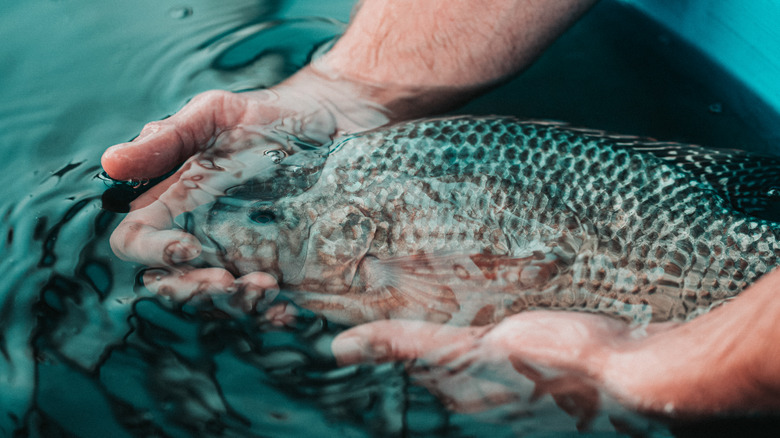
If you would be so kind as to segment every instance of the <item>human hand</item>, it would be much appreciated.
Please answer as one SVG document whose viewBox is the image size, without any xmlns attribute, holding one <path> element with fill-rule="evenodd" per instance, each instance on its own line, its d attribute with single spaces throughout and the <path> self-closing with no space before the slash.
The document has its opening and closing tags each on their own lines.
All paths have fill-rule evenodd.
<svg viewBox="0 0 780 438">
<path fill-rule="evenodd" d="M 340 365 L 370 362 L 405 361 L 409 373 L 416 382 L 427 388 L 453 411 L 472 413 L 502 408 L 506 415 L 549 409 L 546 405 L 553 401 L 567 413 L 576 418 L 578 428 L 586 428 L 598 414 L 602 396 L 602 368 L 607 359 L 606 353 L 636 335 L 627 325 L 618 320 L 590 314 L 546 311 L 530 311 L 512 316 L 495 325 L 476 327 L 459 327 L 419 321 L 397 320 L 379 321 L 355 327 L 341 334 L 333 341 L 332 349 Z"/>
<path fill-rule="evenodd" d="M 339 335 L 331 346 L 338 362 L 343 365 L 366 362 L 407 361 L 410 374 L 456 410 L 471 411 L 511 405 L 522 411 L 533 406 L 542 395 L 549 394 L 563 410 L 576 417 L 580 426 L 585 426 L 598 413 L 600 402 L 613 399 L 629 410 L 657 417 L 688 419 L 718 414 L 744 414 L 756 412 L 776 412 L 780 407 L 780 382 L 777 376 L 780 360 L 772 347 L 780 334 L 776 322 L 780 308 L 771 298 L 780 283 L 780 270 L 767 275 L 731 302 L 687 323 L 653 323 L 644 328 L 631 326 L 619 320 L 594 314 L 553 311 L 530 311 L 511 316 L 496 324 L 482 327 L 456 327 L 416 321 L 379 321 L 355 327 Z"/>
<path fill-rule="evenodd" d="M 339 134 L 378 126 L 388 121 L 381 108 L 368 102 L 361 103 L 355 88 L 307 69 L 273 89 L 236 94 L 222 91 L 210 91 L 197 96 L 173 117 L 146 125 L 139 136 L 131 142 L 113 146 L 104 153 L 102 164 L 108 175 L 116 179 L 144 179 L 160 176 L 184 160 L 178 171 L 142 195 L 131 204 L 131 210 L 111 236 L 111 247 L 120 258 L 160 269 L 147 272 L 144 279 L 149 290 L 183 300 L 198 295 L 227 292 L 247 298 L 242 306 L 253 307 L 256 300 L 264 298 L 264 290 L 277 288 L 275 277 L 255 271 L 236 279 L 236 271 L 225 268 L 203 254 L 203 243 L 183 229 L 175 229 L 174 219 L 225 194 L 225 190 L 269 171 L 280 156 L 297 152 L 300 143 L 316 146 L 326 144 Z"/>
</svg>

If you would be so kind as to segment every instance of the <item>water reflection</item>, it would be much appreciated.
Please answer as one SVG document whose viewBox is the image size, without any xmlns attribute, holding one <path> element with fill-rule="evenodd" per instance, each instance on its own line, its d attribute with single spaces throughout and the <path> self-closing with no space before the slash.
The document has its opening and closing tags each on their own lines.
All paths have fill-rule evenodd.
<svg viewBox="0 0 780 438">
<path fill-rule="evenodd" d="M 173 111 L 196 92 L 213 88 L 270 86 L 309 58 L 314 47 L 336 34 L 341 25 L 331 21 L 332 32 L 320 23 L 328 20 L 293 18 L 300 3 L 235 1 L 219 3 L 195 2 L 176 10 L 151 2 L 120 6 L 96 3 L 79 6 L 64 1 L 35 5 L 4 3 L 3 28 L 9 33 L 6 59 L 26 59 L 28 49 L 33 62 L 16 64 L 5 77 L 3 113 L 2 140 L 3 155 L 22 165 L 5 171 L 1 181 L 6 188 L 0 225 L 3 281 L 0 287 L 0 435 L 11 436 L 15 431 L 30 436 L 94 436 L 98 434 L 153 436 L 219 435 L 221 430 L 244 436 L 300 431 L 306 425 L 319 424 L 322 432 L 355 429 L 359 435 L 381 423 L 351 418 L 358 411 L 377 419 L 392 416 L 384 423 L 397 426 L 399 411 L 379 412 L 384 396 L 387 381 L 404 382 L 404 376 L 395 366 L 331 374 L 335 364 L 322 352 L 334 330 L 316 318 L 300 319 L 297 326 L 272 330 L 252 319 L 234 320 L 213 309 L 190 313 L 150 295 L 136 280 L 140 268 L 117 260 L 108 246 L 107 235 L 117 225 L 117 215 L 101 208 L 101 198 L 106 187 L 96 161 L 105 146 L 134 135 L 141 123 Z M 282 23 L 292 20 L 297 37 L 288 47 L 277 41 L 279 56 L 257 57 L 263 50 L 240 42 L 255 35 L 261 22 Z M 338 391 L 326 402 L 301 398 L 354 378 L 363 383 L 357 396 Z M 236 59 L 238 47 L 247 60 L 229 72 L 211 69 L 217 59 Z M 51 57 L 40 52 L 50 38 L 64 46 Z M 50 33 L 29 32 L 17 23 L 47 24 Z M 115 31 L 114 17 L 122 17 L 123 27 L 137 37 Z M 118 204 L 125 204 L 139 192 L 131 187 Z M 39 56 L 56 69 L 51 71 L 35 60 Z M 332 419 L 335 412 L 348 421 L 346 426 Z M 350 2 L 343 2 L 341 15 L 348 14 Z M 306 35 L 308 21 L 313 23 L 311 38 Z M 170 18 L 187 18 L 172 25 Z M 251 44 L 265 44 L 255 37 Z M 259 58 L 273 58 L 270 65 Z M 79 47 L 78 55 L 67 47 Z"/>
<path fill-rule="evenodd" d="M 575 421 L 545 397 L 530 410 L 525 402 L 473 415 L 446 409 L 424 386 L 410 384 L 409 374 L 399 365 L 336 367 L 328 351 L 331 338 L 343 329 L 307 312 L 281 326 L 257 314 L 232 316 L 218 303 L 201 302 L 183 306 L 152 295 L 140 283 L 141 267 L 117 260 L 106 241 L 120 216 L 100 208 L 105 187 L 97 160 L 106 146 L 135 136 L 145 122 L 173 113 L 196 93 L 214 88 L 237 90 L 271 86 L 321 51 L 342 28 L 353 2 L 231 0 L 222 2 L 192 0 L 185 4 L 142 0 L 130 2 L 27 2 L 13 0 L 0 3 L 0 33 L 8 44 L 0 45 L 3 98 L 0 102 L 0 149 L 7 162 L 0 180 L 5 193 L 0 202 L 0 371 L 0 436 L 291 436 L 307 434 L 341 436 L 506 436 L 549 429 L 573 430 Z M 586 108 L 568 100 L 573 93 L 565 87 L 563 100 L 525 99 L 566 108 Z M 424 385 L 427 377 L 439 378 L 421 363 L 410 373 Z M 139 193 L 131 188 L 117 204 L 123 206 Z M 489 112 L 511 112 L 494 106 L 509 99 L 493 99 Z M 595 425 L 612 430 L 601 418 Z M 632 108 L 642 98 L 630 97 Z M 564 115 L 533 114 L 570 119 Z M 607 91 L 614 84 L 607 76 Z M 586 95 L 587 101 L 604 102 Z"/>
<path fill-rule="evenodd" d="M 330 339 L 342 328 L 329 326 L 323 318 L 304 313 L 281 327 L 258 314 L 234 318 L 209 303 L 183 304 L 152 297 L 134 278 L 139 268 L 113 258 L 105 236 L 116 226 L 117 215 L 99 208 L 99 195 L 105 186 L 95 166 L 74 166 L 72 170 L 53 177 L 57 195 L 49 188 L 32 196 L 33 201 L 9 215 L 9 244 L 37 242 L 26 250 L 25 257 L 5 259 L 3 269 L 10 274 L 3 291 L 3 401 L 7 422 L 2 425 L 4 435 L 18 428 L 35 437 L 60 435 L 93 436 L 99 431 L 144 436 L 285 436 L 316 432 L 327 435 L 369 436 L 399 433 L 410 427 L 406 417 L 414 402 L 425 411 L 436 405 L 435 399 L 420 389 L 410 389 L 403 370 L 396 365 L 337 369 L 329 352 Z M 31 209 L 38 212 L 38 219 L 17 220 L 17 216 Z M 75 191 L 71 188 L 90 180 L 90 189 Z M 411 391 L 416 402 L 407 400 Z"/>
</svg>

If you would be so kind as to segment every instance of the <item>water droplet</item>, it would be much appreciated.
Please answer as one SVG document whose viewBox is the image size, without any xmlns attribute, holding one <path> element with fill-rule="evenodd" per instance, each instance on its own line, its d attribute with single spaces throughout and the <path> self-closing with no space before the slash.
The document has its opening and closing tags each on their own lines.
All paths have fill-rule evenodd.
<svg viewBox="0 0 780 438">
<path fill-rule="evenodd" d="M 272 161 L 276 164 L 280 163 L 282 160 L 286 155 L 285 151 L 278 149 L 274 149 L 276 150 L 271 150 L 265 151 L 265 155 L 270 157 Z"/>
<path fill-rule="evenodd" d="M 176 19 L 183 19 L 188 17 L 192 15 L 193 11 L 191 7 L 185 6 L 172 7 L 168 12 L 170 17 Z"/>
<path fill-rule="evenodd" d="M 202 167 L 206 169 L 213 170 L 224 170 L 224 169 L 216 164 L 213 159 L 209 158 L 202 158 L 198 160 L 198 164 Z"/>
<path fill-rule="evenodd" d="M 713 113 L 714 114 L 718 114 L 722 113 L 723 110 L 722 105 L 719 101 L 714 103 L 710 104 L 708 108 L 709 112 Z"/>
<path fill-rule="evenodd" d="M 143 187 L 149 184 L 149 179 L 144 179 L 136 180 L 134 179 L 130 181 L 130 186 L 134 189 L 138 189 Z"/>
</svg>

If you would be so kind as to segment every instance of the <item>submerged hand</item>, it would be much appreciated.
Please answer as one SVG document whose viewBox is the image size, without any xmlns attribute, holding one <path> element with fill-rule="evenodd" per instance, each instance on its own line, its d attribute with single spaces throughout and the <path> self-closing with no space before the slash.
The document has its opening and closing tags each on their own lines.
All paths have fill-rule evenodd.
<svg viewBox="0 0 780 438">
<path fill-rule="evenodd" d="M 340 133 L 375 127 L 388 121 L 380 107 L 367 103 L 362 106 L 351 90 L 321 76 L 309 69 L 301 72 L 283 84 L 272 89 L 238 94 L 220 91 L 210 91 L 197 96 L 173 117 L 146 125 L 139 136 L 131 142 L 113 146 L 105 152 L 102 162 L 107 174 L 116 179 L 143 179 L 159 176 L 184 161 L 177 172 L 142 195 L 131 204 L 131 210 L 111 236 L 111 247 L 120 258 L 154 267 L 167 268 L 148 273 L 144 281 L 151 290 L 185 299 L 195 294 L 239 290 L 245 295 L 257 297 L 262 290 L 277 287 L 273 276 L 260 273 L 247 274 L 237 282 L 232 273 L 218 266 L 199 269 L 184 264 L 200 256 L 203 248 L 197 238 L 181 229 L 174 229 L 174 218 L 223 195 L 225 190 L 250 179 L 273 165 L 276 153 L 294 153 L 296 141 L 316 145 L 324 144 Z"/>
<path fill-rule="evenodd" d="M 478 412 L 500 407 L 525 413 L 544 404 L 543 396 L 548 395 L 566 412 L 577 418 L 579 427 L 586 427 L 598 413 L 600 401 L 599 385 L 606 353 L 617 345 L 628 341 L 634 334 L 621 321 L 589 314 L 543 311 L 531 311 L 510 317 L 495 325 L 479 327 L 458 327 L 418 321 L 391 320 L 374 322 L 348 330 L 334 340 L 332 350 L 341 365 L 366 362 L 408 361 L 408 371 L 415 381 L 427 388 L 451 409 L 462 412 Z"/>
<path fill-rule="evenodd" d="M 178 113 L 166 120 L 149 124 L 134 141 L 110 148 L 103 156 L 103 167 L 115 179 L 144 179 L 162 175 L 186 159 L 208 148 L 207 162 L 228 149 L 227 159 L 238 160 L 233 150 L 211 142 L 222 133 L 240 126 L 265 126 L 315 141 L 337 134 L 380 126 L 391 119 L 400 120 L 444 111 L 487 89 L 528 65 L 547 45 L 592 4 L 594 0 L 562 0 L 543 8 L 548 2 L 531 2 L 521 9 L 515 2 L 465 3 L 455 8 L 442 8 L 440 2 L 386 2 L 377 0 L 361 2 L 350 27 L 329 52 L 273 90 L 238 94 L 211 92 L 198 96 Z M 179 268 L 180 264 L 198 256 L 203 249 L 197 239 L 182 231 L 172 230 L 173 217 L 214 199 L 231 179 L 217 176 L 198 164 L 199 157 L 190 159 L 177 173 L 135 200 L 131 211 L 111 238 L 112 248 L 121 258 L 154 266 L 175 267 L 198 281 L 188 286 L 195 292 L 230 283 L 232 275 L 225 271 L 215 277 Z M 489 24 L 492 32 L 479 32 Z"/>
<path fill-rule="evenodd" d="M 633 328 L 620 321 L 599 315 L 570 312 L 532 311 L 514 315 L 494 325 L 476 328 L 447 326 L 423 322 L 401 321 L 380 321 L 356 327 L 341 334 L 334 340 L 332 348 L 340 365 L 365 362 L 408 361 L 411 374 L 458 410 L 479 410 L 510 403 L 531 404 L 541 395 L 548 394 L 567 412 L 578 417 L 583 425 L 597 413 L 601 393 L 613 398 L 628 408 L 643 413 L 675 418 L 686 418 L 727 413 L 771 412 L 780 408 L 780 358 L 772 347 L 778 339 L 777 319 L 780 307 L 770 298 L 780 285 L 780 270 L 767 275 L 733 301 L 687 323 L 652 324 L 645 329 Z"/>
</svg>

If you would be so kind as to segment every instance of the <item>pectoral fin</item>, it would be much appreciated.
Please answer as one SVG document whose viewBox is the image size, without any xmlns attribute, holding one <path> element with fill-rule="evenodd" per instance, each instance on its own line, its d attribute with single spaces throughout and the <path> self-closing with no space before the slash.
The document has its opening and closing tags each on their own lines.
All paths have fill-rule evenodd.
<svg viewBox="0 0 780 438">
<path fill-rule="evenodd" d="M 359 294 L 363 305 L 373 313 L 373 319 L 404 318 L 421 319 L 443 323 L 448 321 L 460 310 L 459 295 L 471 288 L 484 286 L 484 278 L 467 256 L 438 257 L 434 255 L 419 254 L 382 260 L 372 257 L 367 258 L 361 265 L 359 286 L 364 290 Z M 469 278 L 465 283 L 461 278 Z"/>
<path fill-rule="evenodd" d="M 381 260 L 369 255 L 360 264 L 355 282 L 348 293 L 337 295 L 296 292 L 293 299 L 302 306 L 321 313 L 335 322 L 353 324 L 382 319 L 413 319 L 460 325 L 482 325 L 496 322 L 508 314 L 517 312 L 511 308 L 520 297 L 525 297 L 523 302 L 535 302 L 532 297 L 555 293 L 566 280 L 560 274 L 568 270 L 562 259 L 551 251 L 545 255 L 538 252 L 526 257 L 515 257 L 485 254 L 421 254 Z M 552 302 L 553 297 L 547 297 L 546 302 Z M 540 298 L 535 301 L 546 301 Z"/>
</svg>

